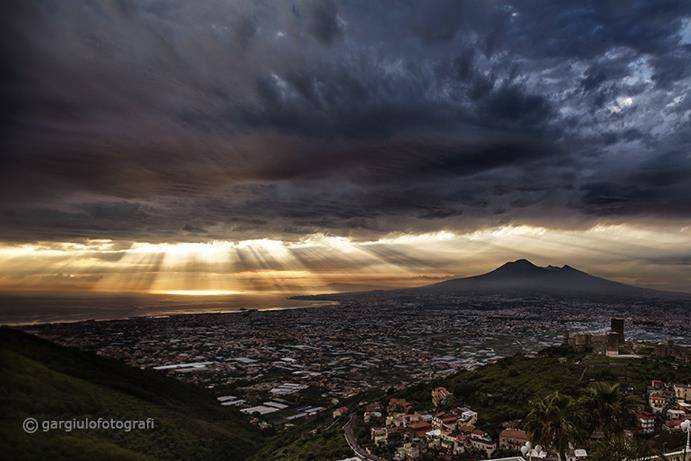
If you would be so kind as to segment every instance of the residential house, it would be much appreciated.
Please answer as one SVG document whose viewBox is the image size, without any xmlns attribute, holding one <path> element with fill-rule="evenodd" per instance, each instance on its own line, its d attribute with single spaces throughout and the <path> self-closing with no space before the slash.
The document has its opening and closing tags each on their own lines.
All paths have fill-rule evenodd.
<svg viewBox="0 0 691 461">
<path fill-rule="evenodd" d="M 496 443 L 493 442 L 490 437 L 487 433 L 481 430 L 473 428 L 468 434 L 468 440 L 469 444 L 472 448 L 476 450 L 481 451 L 487 456 L 491 456 L 496 451 L 497 447 Z"/>
<path fill-rule="evenodd" d="M 643 434 L 650 434 L 654 433 L 655 427 L 655 417 L 650 413 L 646 412 L 642 412 L 639 414 L 639 418 L 640 432 Z"/>
<path fill-rule="evenodd" d="M 378 411 L 365 411 L 363 414 L 363 419 L 364 423 L 369 423 L 373 420 L 382 418 L 382 413 Z"/>
<path fill-rule="evenodd" d="M 686 412 L 682 410 L 678 409 L 668 409 L 666 413 L 666 420 L 672 420 L 677 419 L 684 420 L 686 416 Z"/>
<path fill-rule="evenodd" d="M 587 459 L 588 457 L 587 451 L 584 449 L 575 449 L 567 453 L 566 460 L 567 461 L 582 461 Z"/>
<path fill-rule="evenodd" d="M 386 445 L 388 442 L 388 429 L 381 427 L 371 428 L 371 438 L 375 445 Z"/>
<path fill-rule="evenodd" d="M 404 445 L 398 448 L 396 455 L 397 455 L 397 459 L 402 460 L 414 460 L 420 458 L 420 448 L 410 443 L 405 443 Z"/>
<path fill-rule="evenodd" d="M 392 398 L 389 402 L 387 410 L 389 414 L 396 413 L 409 413 L 412 409 L 412 404 L 403 399 Z"/>
<path fill-rule="evenodd" d="M 435 408 L 445 403 L 450 395 L 451 395 L 449 391 L 444 387 L 435 387 L 431 393 L 432 397 L 432 401 Z"/>
<path fill-rule="evenodd" d="M 347 414 L 349 411 L 348 407 L 342 406 L 333 411 L 332 415 L 333 419 L 336 419 L 342 416 Z"/>
<path fill-rule="evenodd" d="M 678 400 L 683 400 L 683 401 L 691 403 L 691 384 L 673 384 L 673 388 L 675 396 Z"/>
<path fill-rule="evenodd" d="M 528 434 L 524 431 L 519 429 L 504 429 L 499 436 L 499 447 L 504 450 L 514 451 L 516 452 L 520 451 L 521 447 L 529 440 Z"/>
<path fill-rule="evenodd" d="M 665 394 L 659 391 L 655 391 L 650 393 L 648 402 L 654 414 L 660 413 L 663 411 L 667 403 L 667 398 Z"/>
</svg>

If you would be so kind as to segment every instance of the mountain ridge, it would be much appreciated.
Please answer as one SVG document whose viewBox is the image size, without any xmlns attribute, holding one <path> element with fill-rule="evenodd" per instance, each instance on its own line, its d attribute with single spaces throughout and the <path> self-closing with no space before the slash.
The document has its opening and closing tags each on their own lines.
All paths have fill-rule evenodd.
<svg viewBox="0 0 691 461">
<path fill-rule="evenodd" d="M 618 297 L 659 298 L 679 297 L 686 298 L 691 297 L 689 293 L 663 291 L 630 285 L 589 274 L 567 264 L 560 266 L 539 266 L 526 259 L 518 259 L 513 261 L 509 261 L 494 269 L 485 273 L 467 277 L 453 278 L 432 284 L 417 287 L 389 290 L 378 290 L 338 293 L 295 297 L 301 299 L 337 299 L 348 296 L 388 295 L 442 295 L 491 294 L 524 295 L 544 294 L 553 296 Z"/>
<path fill-rule="evenodd" d="M 560 267 L 556 266 L 538 266 L 526 259 L 519 259 L 514 261 L 510 261 L 495 269 L 486 273 L 464 278 L 456 278 L 430 285 L 413 289 L 423 291 L 431 291 L 459 292 L 463 291 L 530 292 L 602 294 L 631 295 L 654 295 L 664 293 L 650 289 L 628 285 L 592 275 L 566 264 Z"/>
</svg>

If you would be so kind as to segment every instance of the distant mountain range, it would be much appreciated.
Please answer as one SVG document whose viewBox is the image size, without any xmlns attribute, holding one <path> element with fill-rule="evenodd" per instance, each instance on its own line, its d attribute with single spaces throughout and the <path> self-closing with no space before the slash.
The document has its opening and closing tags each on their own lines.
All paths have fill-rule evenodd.
<svg viewBox="0 0 691 461">
<path fill-rule="evenodd" d="M 470 277 L 452 279 L 426 286 L 398 290 L 344 293 L 311 297 L 313 299 L 336 299 L 350 296 L 375 295 L 437 295 L 492 294 L 523 295 L 544 294 L 557 296 L 616 297 L 688 297 L 688 294 L 667 292 L 633 286 L 594 276 L 567 265 L 540 267 L 525 259 L 519 259 L 505 264 L 487 273 Z"/>
<path fill-rule="evenodd" d="M 659 291 L 627 285 L 591 275 L 567 265 L 561 267 L 553 266 L 540 267 L 525 259 L 520 259 L 512 262 L 508 262 L 491 272 L 471 277 L 454 279 L 414 289 L 423 292 L 455 293 L 468 292 L 491 292 L 502 293 L 511 292 L 534 293 L 600 295 L 635 296 L 655 296 L 667 294 Z"/>
</svg>

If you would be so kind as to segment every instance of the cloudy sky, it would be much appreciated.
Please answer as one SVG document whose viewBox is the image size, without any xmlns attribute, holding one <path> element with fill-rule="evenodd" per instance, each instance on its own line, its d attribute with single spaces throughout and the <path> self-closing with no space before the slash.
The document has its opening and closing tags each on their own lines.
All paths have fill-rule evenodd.
<svg viewBox="0 0 691 461">
<path fill-rule="evenodd" d="M 539 263 L 571 264 L 607 277 L 648 286 L 691 290 L 691 1 L 582 1 L 267 1 L 39 1 L 5 2 L 2 7 L 2 147 L 0 163 L 0 288 L 156 289 L 343 289 L 355 286 L 399 286 L 488 269 L 504 260 L 527 256 Z M 125 285 L 127 271 L 139 273 L 136 286 Z"/>
</svg>

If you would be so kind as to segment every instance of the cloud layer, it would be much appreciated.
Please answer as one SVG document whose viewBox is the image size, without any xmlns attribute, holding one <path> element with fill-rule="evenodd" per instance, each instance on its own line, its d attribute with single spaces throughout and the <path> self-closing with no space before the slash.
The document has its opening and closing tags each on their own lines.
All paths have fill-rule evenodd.
<svg viewBox="0 0 691 461">
<path fill-rule="evenodd" d="M 469 230 L 513 222 L 565 228 L 588 227 L 600 221 L 689 224 L 691 207 L 691 3 L 676 1 L 641 2 L 622 0 L 584 2 L 362 1 L 222 1 L 196 2 L 147 0 L 114 2 L 76 1 L 62 2 L 14 2 L 2 7 L 4 131 L 0 167 L 0 239 L 8 241 L 95 238 L 156 241 L 287 237 L 322 232 L 368 238 L 394 231 L 419 232 L 446 229 Z"/>
</svg>

